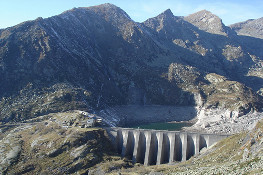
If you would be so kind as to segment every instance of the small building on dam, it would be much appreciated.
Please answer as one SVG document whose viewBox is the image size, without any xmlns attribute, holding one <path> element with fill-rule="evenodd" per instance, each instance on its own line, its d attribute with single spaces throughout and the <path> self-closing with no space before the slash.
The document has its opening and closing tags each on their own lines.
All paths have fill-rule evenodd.
<svg viewBox="0 0 263 175">
<path fill-rule="evenodd" d="M 177 161 L 185 161 L 189 159 L 194 155 L 199 154 L 202 148 L 208 147 L 225 138 L 229 136 L 229 135 L 206 134 L 175 131 L 147 130 L 143 129 L 119 128 L 108 128 L 107 131 L 114 145 L 116 150 L 121 156 L 126 157 L 130 159 L 135 163 L 140 163 L 146 165 L 156 165 L 170 163 L 170 164 Z"/>
</svg>

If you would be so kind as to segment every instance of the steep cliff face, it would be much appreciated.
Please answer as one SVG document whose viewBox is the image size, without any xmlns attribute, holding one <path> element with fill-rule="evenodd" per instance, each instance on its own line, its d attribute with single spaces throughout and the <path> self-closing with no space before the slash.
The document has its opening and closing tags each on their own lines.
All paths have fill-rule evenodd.
<svg viewBox="0 0 263 175">
<path fill-rule="evenodd" d="M 100 109 L 110 106 L 132 104 L 186 105 L 209 104 L 210 94 L 205 92 L 204 88 L 209 82 L 204 78 L 207 74 L 212 73 L 223 76 L 232 81 L 243 83 L 254 90 L 258 90 L 263 86 L 262 75 L 262 41 L 252 38 L 246 39 L 237 35 L 232 30 L 225 26 L 219 18 L 207 11 L 202 11 L 184 18 L 174 16 L 171 11 L 167 10 L 161 14 L 142 23 L 136 23 L 121 9 L 111 4 L 103 4 L 103 5 L 85 8 L 76 8 L 65 12 L 59 15 L 45 19 L 40 18 L 17 25 L 0 31 L 0 88 L 1 106 L 0 118 L 5 121 L 29 118 L 53 112 L 80 109 L 92 110 L 96 108 Z M 236 94 L 253 98 L 249 102 L 249 107 L 259 111 L 262 106 L 253 104 L 260 104 L 260 97 L 246 87 L 240 84 L 242 94 Z M 195 101 L 196 97 L 201 97 L 202 103 Z M 221 86 L 213 86 L 215 90 L 220 91 Z M 217 106 L 215 101 L 210 105 L 204 107 Z M 246 104 L 245 98 L 241 97 L 242 104 Z M 221 105 L 225 108 L 233 108 L 227 105 Z M 237 110 L 241 106 L 235 102 Z M 250 42 L 258 47 L 251 47 Z M 226 103 L 229 98 L 225 98 Z"/>
</svg>

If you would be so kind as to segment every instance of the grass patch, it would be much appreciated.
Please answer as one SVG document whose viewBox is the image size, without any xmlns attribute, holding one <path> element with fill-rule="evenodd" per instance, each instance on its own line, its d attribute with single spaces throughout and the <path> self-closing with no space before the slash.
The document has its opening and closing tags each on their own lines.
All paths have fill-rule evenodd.
<svg viewBox="0 0 263 175">
<path fill-rule="evenodd" d="M 234 135 L 222 140 L 218 143 L 217 143 L 213 149 L 214 149 L 214 151 L 207 155 L 203 157 L 202 158 L 200 163 L 207 164 L 216 164 L 223 163 L 229 161 L 233 161 L 238 160 L 242 158 L 242 157 L 241 153 L 240 155 L 236 154 L 240 149 L 242 143 L 240 141 L 244 139 L 244 137 L 248 134 L 245 132 L 243 133 Z"/>
<path fill-rule="evenodd" d="M 102 161 L 108 156 L 110 158 L 111 148 L 110 142 L 107 137 L 104 130 L 100 128 L 84 128 L 74 127 L 66 129 L 53 122 L 40 122 L 42 123 L 37 123 L 30 129 L 23 130 L 19 134 L 23 142 L 21 154 L 17 162 L 8 168 L 8 174 L 15 174 L 27 173 L 32 174 L 40 174 L 41 172 L 49 174 L 70 174 L 78 172 L 86 173 L 89 168 Z"/>
<path fill-rule="evenodd" d="M 239 164 L 239 167 L 242 168 L 248 167 L 251 163 L 256 163 L 260 161 L 261 159 L 257 157 L 255 158 L 254 158 L 245 162 Z"/>
</svg>

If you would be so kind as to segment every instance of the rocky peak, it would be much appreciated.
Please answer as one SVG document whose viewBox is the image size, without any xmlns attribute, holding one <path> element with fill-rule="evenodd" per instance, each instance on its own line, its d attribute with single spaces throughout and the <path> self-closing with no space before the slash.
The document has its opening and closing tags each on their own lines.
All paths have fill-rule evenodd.
<svg viewBox="0 0 263 175">
<path fill-rule="evenodd" d="M 235 29 L 235 30 L 239 30 L 243 28 L 243 27 L 255 19 L 248 19 L 248 20 L 241 22 L 230 25 L 229 27 Z"/>
<path fill-rule="evenodd" d="M 114 17 L 112 18 L 120 17 L 124 17 L 130 19 L 131 19 L 127 13 L 125 11 L 118 7 L 112 4 L 108 3 L 107 3 L 105 4 L 104 4 L 96 6 L 88 7 L 88 9 L 93 11 L 97 13 L 99 15 L 103 15 L 107 18 L 112 17 L 110 18 Z"/>
<path fill-rule="evenodd" d="M 159 32 L 159 31 L 164 29 L 164 28 L 168 30 L 173 30 L 173 29 L 175 26 L 176 21 L 181 21 L 183 20 L 179 17 L 174 16 L 171 10 L 169 9 L 166 10 L 157 16 L 153 18 L 151 18 L 145 21 L 143 24 Z"/>
<path fill-rule="evenodd" d="M 105 38 L 109 38 L 111 36 L 107 33 L 114 33 L 118 30 L 117 35 L 123 37 L 127 42 L 132 36 L 136 35 L 136 31 L 139 31 L 137 24 L 131 19 L 127 13 L 120 8 L 110 3 L 106 3 L 101 5 L 86 7 L 75 8 L 71 10 L 65 12 L 60 15 L 58 15 L 53 24 L 62 23 L 62 25 L 69 25 L 73 23 L 79 27 L 73 27 L 77 29 L 72 31 L 70 33 L 75 33 L 78 29 L 82 29 L 82 31 L 88 32 L 95 36 L 95 33 L 99 33 L 99 37 L 101 40 L 105 40 Z M 53 27 L 52 31 L 57 29 Z M 56 31 L 55 35 L 60 32 Z M 98 37 L 97 39 L 98 42 Z"/>
<path fill-rule="evenodd" d="M 112 9 L 116 8 L 114 9 L 118 8 L 120 8 L 115 5 L 110 3 L 103 3 L 105 4 L 101 4 L 94 7 L 107 8 L 112 8 L 110 9 L 114 8 Z"/>
<path fill-rule="evenodd" d="M 120 8 L 112 4 L 108 3 L 104 4 L 98 5 L 97 6 L 85 7 L 74 8 L 65 12 L 64 12 L 60 15 L 62 18 L 66 18 L 70 17 L 75 16 L 79 17 L 85 15 L 92 15 L 95 17 L 100 17 L 104 19 L 109 22 L 114 22 L 112 21 L 119 22 L 130 21 L 131 19 L 127 13 Z M 90 18 L 90 16 L 87 17 Z"/>
<path fill-rule="evenodd" d="M 177 17 L 175 17 L 170 9 L 168 9 L 166 10 L 154 18 L 155 20 L 156 18 L 159 22 L 165 24 L 163 23 L 168 23 L 172 21 L 175 21 L 173 20 Z"/>
<path fill-rule="evenodd" d="M 171 10 L 169 9 L 166 10 L 162 13 L 158 16 L 160 16 L 168 18 L 170 18 L 174 17 L 174 16 Z"/>
<path fill-rule="evenodd" d="M 242 35 L 255 37 L 258 38 L 263 39 L 263 16 L 262 18 L 256 19 L 250 19 L 246 21 L 238 23 L 231 25 L 230 24 L 230 29 L 231 28 L 236 31 L 238 35 Z"/>
<path fill-rule="evenodd" d="M 227 35 L 227 31 L 225 26 L 220 18 L 214 14 L 209 11 L 205 10 L 203 10 L 189 15 L 184 18 L 185 20 L 199 28 L 201 30 L 203 30 L 210 33 L 222 35 Z"/>
</svg>

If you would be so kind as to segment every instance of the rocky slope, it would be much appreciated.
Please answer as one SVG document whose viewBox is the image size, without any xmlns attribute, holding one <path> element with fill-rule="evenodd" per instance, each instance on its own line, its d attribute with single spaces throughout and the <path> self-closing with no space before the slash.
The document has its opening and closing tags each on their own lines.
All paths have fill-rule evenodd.
<svg viewBox="0 0 263 175">
<path fill-rule="evenodd" d="M 217 16 L 206 10 L 203 10 L 185 17 L 184 18 L 185 20 L 199 28 L 201 30 L 214 34 L 223 35 L 227 36 L 229 32 L 232 32 L 233 34 L 233 31 L 229 30 L 223 23 L 221 19 Z"/>
<path fill-rule="evenodd" d="M 260 19 L 252 19 L 242 22 L 231 25 L 230 26 L 232 29 L 236 31 L 238 35 L 242 35 L 249 36 L 257 38 L 263 39 L 263 18 L 258 18 Z"/>
<path fill-rule="evenodd" d="M 232 30 L 224 25 L 218 17 L 207 11 L 201 11 L 183 18 L 174 16 L 171 11 L 167 10 L 161 14 L 142 23 L 136 23 L 121 9 L 111 4 L 105 4 L 97 6 L 84 8 L 75 8 L 56 16 L 44 19 L 40 18 L 17 25 L 0 31 L 0 95 L 1 99 L 0 106 L 0 121 L 5 122 L 23 120 L 54 112 L 80 109 L 89 111 L 98 110 L 118 105 L 173 105 L 198 106 L 198 112 L 202 109 L 209 109 L 220 108 L 229 110 L 242 115 L 254 110 L 258 111 L 262 110 L 262 98 L 258 93 L 263 86 L 262 59 L 262 40 L 238 35 Z"/>
<path fill-rule="evenodd" d="M 115 154 L 108 137 L 106 131 L 98 128 L 79 128 L 79 126 L 63 127 L 62 122 L 68 119 L 78 120 L 80 119 L 75 112 L 69 113 L 57 113 L 52 115 L 40 117 L 37 122 L 29 121 L 26 123 L 1 126 L 0 131 L 0 174 L 42 174 L 40 175 L 49 174 L 88 174 L 89 168 L 103 161 L 117 160 L 121 163 L 120 157 Z"/>
</svg>

